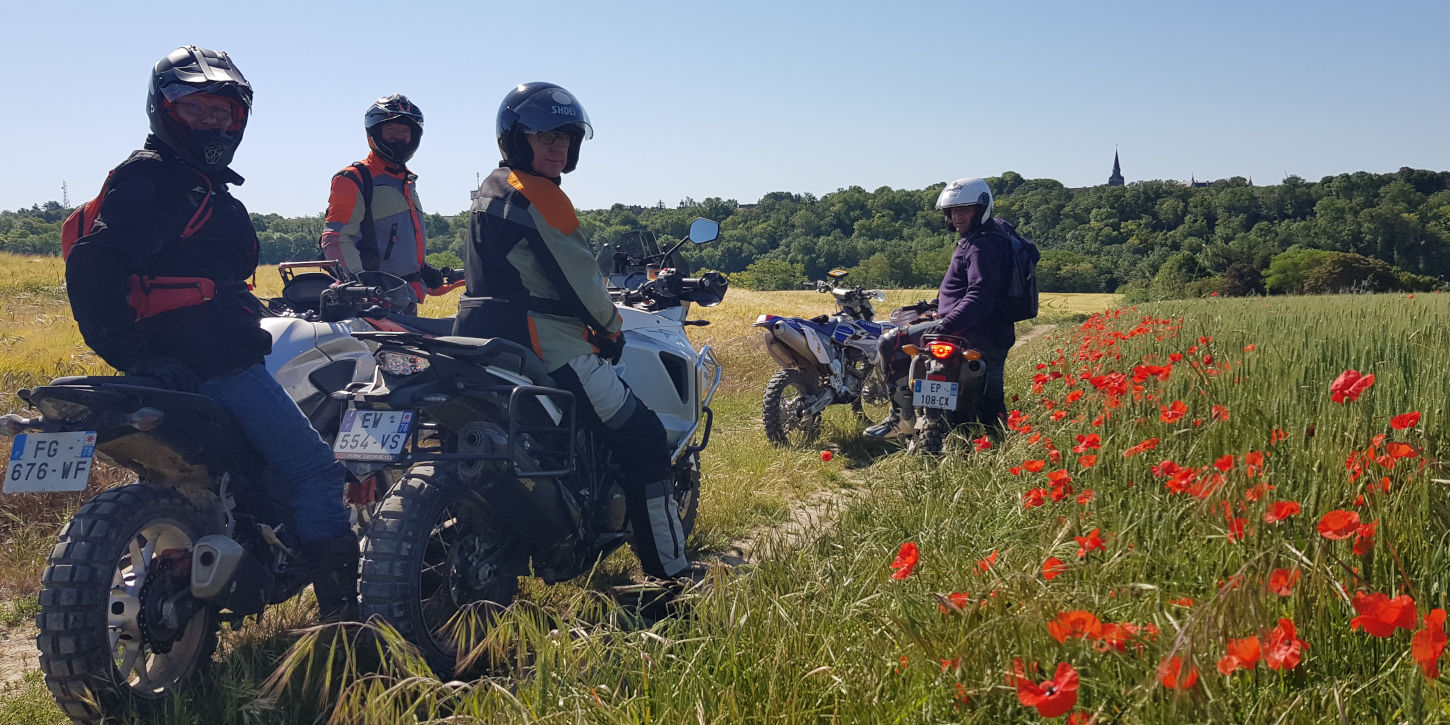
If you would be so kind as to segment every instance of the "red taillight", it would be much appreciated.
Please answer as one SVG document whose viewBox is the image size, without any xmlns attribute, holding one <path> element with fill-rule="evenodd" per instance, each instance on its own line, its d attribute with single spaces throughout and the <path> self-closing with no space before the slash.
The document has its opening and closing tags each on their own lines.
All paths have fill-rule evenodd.
<svg viewBox="0 0 1450 725">
<path fill-rule="evenodd" d="M 939 360 L 944 360 L 949 358 L 956 354 L 957 350 L 957 346 L 949 342 L 938 341 L 932 342 L 927 346 L 931 356 Z"/>
</svg>

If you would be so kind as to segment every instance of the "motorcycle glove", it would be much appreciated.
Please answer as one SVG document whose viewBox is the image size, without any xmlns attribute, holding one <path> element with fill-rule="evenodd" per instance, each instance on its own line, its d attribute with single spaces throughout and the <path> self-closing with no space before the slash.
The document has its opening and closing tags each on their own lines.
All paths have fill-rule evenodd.
<svg viewBox="0 0 1450 725">
<path fill-rule="evenodd" d="M 621 358 L 625 343 L 622 333 L 615 333 L 611 335 L 595 333 L 589 337 L 589 342 L 598 350 L 598 354 L 612 365 L 617 365 Z"/>
<path fill-rule="evenodd" d="M 436 289 L 445 285 L 445 273 L 429 265 L 425 264 L 419 269 L 419 277 L 429 290 Z"/>
<path fill-rule="evenodd" d="M 156 378 L 165 388 L 193 393 L 198 389 L 199 381 L 195 373 L 188 367 L 175 358 L 162 356 L 143 359 L 124 371 L 129 376 Z"/>
</svg>

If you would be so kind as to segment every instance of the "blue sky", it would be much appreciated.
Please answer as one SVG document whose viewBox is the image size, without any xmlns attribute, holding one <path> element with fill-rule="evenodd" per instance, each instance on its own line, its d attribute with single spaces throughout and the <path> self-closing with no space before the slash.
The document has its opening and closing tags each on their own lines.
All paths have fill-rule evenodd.
<svg viewBox="0 0 1450 725">
<path fill-rule="evenodd" d="M 136 6 L 123 3 L 29 3 L 6 9 L 0 75 L 11 109 L 0 121 L 12 171 L 0 176 L 0 210 L 58 199 L 65 181 L 73 204 L 94 195 L 107 171 L 141 143 L 147 130 L 143 104 L 150 66 L 179 44 L 196 44 L 228 51 L 256 89 L 255 112 L 233 167 L 249 180 L 236 194 L 254 211 L 299 215 L 323 211 L 330 174 L 366 153 L 361 116 L 373 98 L 398 91 L 409 95 L 427 114 L 426 133 L 414 162 L 425 209 L 446 214 L 464 210 L 476 175 L 497 165 L 493 117 L 502 96 L 517 82 L 547 79 L 575 92 L 597 129 L 564 187 L 580 208 L 717 196 L 750 202 L 773 190 L 823 194 L 845 186 L 916 188 L 962 176 L 993 176 L 1007 170 L 1077 186 L 1104 183 L 1116 148 L 1128 179 L 1246 176 L 1267 184 L 1293 173 L 1311 180 L 1348 170 L 1450 169 L 1450 64 L 1444 52 L 1450 2 L 932 2 L 738 2 L 724 3 L 276 2 L 265 0 Z"/>
</svg>

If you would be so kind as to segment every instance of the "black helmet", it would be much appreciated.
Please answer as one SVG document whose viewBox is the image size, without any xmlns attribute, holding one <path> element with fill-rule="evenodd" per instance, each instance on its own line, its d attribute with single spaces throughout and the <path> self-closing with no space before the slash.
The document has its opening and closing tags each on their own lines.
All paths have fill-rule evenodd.
<svg viewBox="0 0 1450 725">
<path fill-rule="evenodd" d="M 252 105 L 252 88 L 226 53 L 192 46 L 184 46 L 172 52 L 156 64 L 151 75 L 147 108 L 152 133 L 189 163 L 206 172 L 215 172 L 228 166 L 242 137 Z M 215 130 L 192 129 L 176 115 L 173 105 L 179 98 L 196 93 L 214 94 L 234 101 L 239 104 L 234 119 L 226 128 Z"/>
<path fill-rule="evenodd" d="M 575 169 L 582 140 L 592 138 L 593 132 L 586 111 L 569 92 L 555 84 L 540 82 L 520 84 L 508 93 L 499 107 L 496 125 L 496 135 L 504 163 L 511 168 L 532 171 L 533 153 L 524 136 L 525 129 L 543 132 L 558 130 L 569 131 L 572 136 L 566 164 L 562 173 L 568 173 Z"/>
<path fill-rule="evenodd" d="M 423 130 L 424 117 L 420 109 L 400 93 L 377 99 L 365 113 L 365 126 L 370 148 L 385 160 L 399 164 L 406 163 L 417 150 Z M 400 121 L 408 122 L 412 129 L 410 140 L 406 143 L 387 143 L 382 140 L 381 127 L 385 122 Z"/>
</svg>

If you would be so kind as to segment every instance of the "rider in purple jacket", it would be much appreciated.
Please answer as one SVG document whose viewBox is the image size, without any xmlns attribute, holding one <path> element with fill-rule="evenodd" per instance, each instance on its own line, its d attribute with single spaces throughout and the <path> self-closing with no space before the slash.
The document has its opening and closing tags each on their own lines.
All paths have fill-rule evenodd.
<svg viewBox="0 0 1450 725">
<path fill-rule="evenodd" d="M 910 360 L 901 347 L 908 342 L 919 347 L 924 334 L 946 334 L 964 338 L 982 352 L 987 368 L 987 379 L 978 415 L 981 423 L 996 424 L 1006 411 L 1003 384 L 1003 370 L 1007 353 L 1015 341 L 1014 325 L 997 303 L 1003 296 L 1013 268 L 1010 237 L 1013 228 L 1009 223 L 991 216 L 993 205 L 991 191 L 982 179 L 967 178 L 950 182 L 937 199 L 937 208 L 943 211 L 950 226 L 960 235 L 948 269 L 938 289 L 938 318 L 911 326 L 882 337 L 879 346 L 892 403 L 891 413 L 880 423 L 865 429 L 866 436 L 887 440 L 911 432 L 915 423 L 908 377 Z"/>
</svg>

